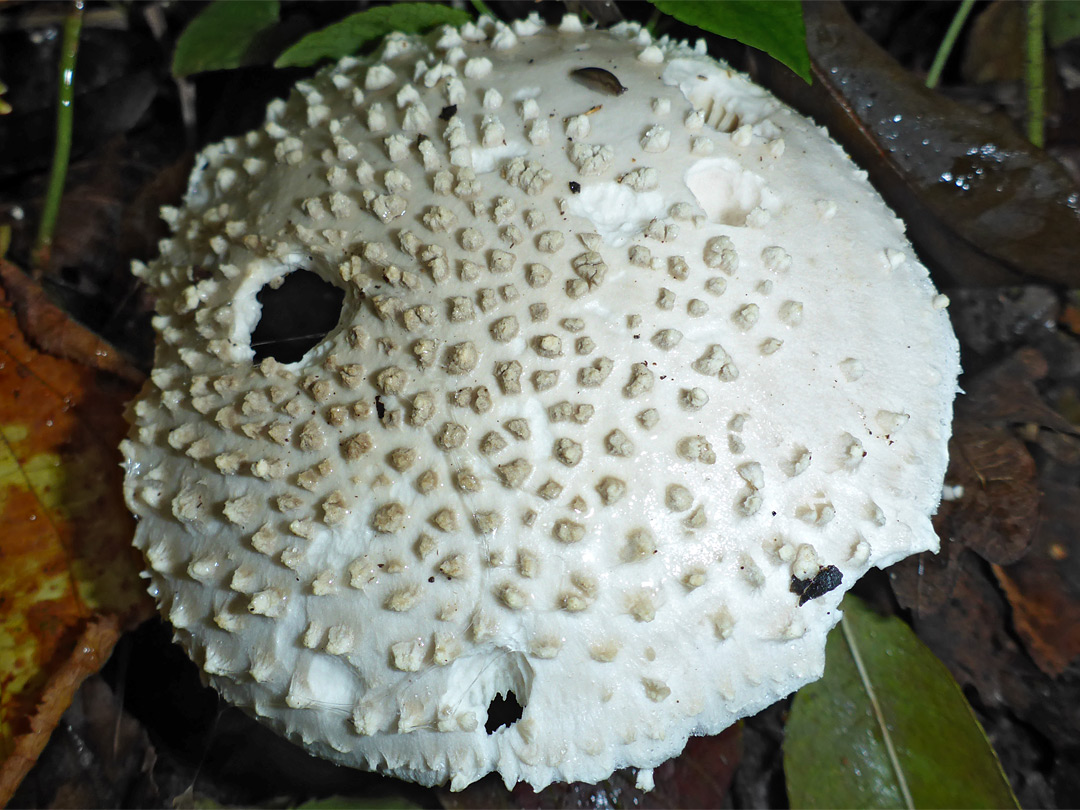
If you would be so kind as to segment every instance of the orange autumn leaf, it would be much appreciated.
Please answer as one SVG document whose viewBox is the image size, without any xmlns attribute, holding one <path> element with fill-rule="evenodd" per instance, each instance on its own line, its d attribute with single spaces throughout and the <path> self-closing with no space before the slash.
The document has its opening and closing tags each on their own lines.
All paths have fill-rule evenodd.
<svg viewBox="0 0 1080 810">
<path fill-rule="evenodd" d="M 138 577 L 139 561 L 129 547 L 134 524 L 122 501 L 118 443 L 126 431 L 123 406 L 135 393 L 134 384 L 78 362 L 41 352 L 29 343 L 17 320 L 13 299 L 51 309 L 41 293 L 5 262 L 0 289 L 0 805 L 6 803 L 37 757 L 82 680 L 102 666 L 123 628 L 150 615 L 152 606 Z M 81 326 L 50 320 L 50 330 L 79 331 Z"/>
</svg>

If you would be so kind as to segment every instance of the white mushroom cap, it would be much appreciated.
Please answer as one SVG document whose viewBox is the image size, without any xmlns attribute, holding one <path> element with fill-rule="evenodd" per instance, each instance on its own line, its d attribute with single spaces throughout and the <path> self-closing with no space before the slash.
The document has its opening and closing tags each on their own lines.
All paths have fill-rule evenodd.
<svg viewBox="0 0 1080 810">
<path fill-rule="evenodd" d="M 506 781 L 600 780 L 624 765 L 649 769 L 681 751 L 689 735 L 715 733 L 822 675 L 824 642 L 843 592 L 866 570 L 939 545 L 929 520 L 940 497 L 959 355 L 943 304 L 893 216 L 860 172 L 822 131 L 722 64 L 628 24 L 605 33 L 531 22 L 510 27 L 483 22 L 422 39 L 391 35 L 374 63 L 347 58 L 270 106 L 264 128 L 205 149 L 157 261 L 135 269 L 158 295 L 156 364 L 125 443 L 127 502 L 140 519 L 135 544 L 146 553 L 152 590 L 180 640 L 222 694 L 320 756 L 422 782 L 462 787 L 492 770 Z M 256 294 L 301 267 L 346 291 L 340 324 L 297 363 L 255 362 L 249 336 L 261 314 Z M 520 721 L 487 733 L 488 704 L 510 690 L 524 709 Z"/>
</svg>

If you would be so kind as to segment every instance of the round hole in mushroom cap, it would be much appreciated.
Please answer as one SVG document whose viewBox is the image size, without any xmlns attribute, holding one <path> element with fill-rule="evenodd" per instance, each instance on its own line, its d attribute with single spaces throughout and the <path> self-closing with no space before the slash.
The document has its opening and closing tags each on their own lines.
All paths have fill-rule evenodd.
<svg viewBox="0 0 1080 810">
<path fill-rule="evenodd" d="M 284 364 L 300 361 L 307 352 L 318 344 L 339 323 L 345 291 L 309 271 L 298 269 L 279 279 L 277 283 L 267 283 L 255 296 L 261 308 L 259 320 L 251 333 L 250 342 L 256 364 L 267 357 Z"/>
</svg>

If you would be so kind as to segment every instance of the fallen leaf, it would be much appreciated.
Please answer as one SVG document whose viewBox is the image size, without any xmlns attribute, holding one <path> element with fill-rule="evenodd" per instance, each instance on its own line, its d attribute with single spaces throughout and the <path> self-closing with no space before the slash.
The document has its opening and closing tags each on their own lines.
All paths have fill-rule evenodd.
<svg viewBox="0 0 1080 810">
<path fill-rule="evenodd" d="M 943 502 L 933 522 L 939 534 L 972 549 L 990 562 L 1007 563 L 1021 559 L 1031 543 L 1037 522 L 1040 495 L 1036 482 L 1036 465 L 1024 443 L 1003 428 L 992 427 L 965 420 L 958 422 L 950 446 L 950 464 L 946 479 L 950 486 L 963 486 L 963 495 L 957 499 Z"/>
<path fill-rule="evenodd" d="M 955 567 L 962 550 L 968 547 L 989 562 L 1006 565 L 1021 559 L 1032 545 L 1038 523 L 1041 497 L 1036 465 L 1024 441 L 1015 433 L 1015 426 L 1029 426 L 1071 439 L 1076 427 L 1043 401 L 1035 383 L 1047 375 L 1047 360 L 1035 349 L 1022 349 L 965 383 L 967 394 L 958 399 L 949 450 L 950 460 L 945 483 L 960 494 L 942 502 L 933 520 L 943 547 L 938 556 L 925 553 L 911 557 L 890 568 L 890 580 L 899 603 L 920 618 L 936 613 L 950 597 L 958 574 Z"/>
<path fill-rule="evenodd" d="M 900 606 L 911 611 L 916 618 L 936 615 L 952 597 L 960 574 L 958 561 L 964 550 L 962 545 L 953 541 L 948 535 L 937 529 L 941 543 L 940 551 L 936 554 L 925 552 L 910 556 L 889 567 L 888 572 L 891 587 Z"/>
<path fill-rule="evenodd" d="M 33 807 L 86 807 L 163 806 L 164 802 L 156 786 L 150 769 L 156 755 L 145 728 L 122 707 L 122 695 L 117 695 L 100 675 L 92 675 L 83 682 L 40 758 L 38 768 L 33 769 L 23 781 L 11 802 L 12 806 Z"/>
<path fill-rule="evenodd" d="M 142 383 L 144 375 L 133 366 L 115 349 L 92 332 L 80 326 L 48 299 L 33 281 L 12 264 L 0 259 L 0 282 L 7 294 L 9 304 L 17 317 L 18 326 L 24 336 L 32 335 L 35 349 L 61 359 L 70 360 L 79 365 L 113 374 L 126 382 L 136 386 Z"/>
<path fill-rule="evenodd" d="M 1077 427 L 1044 401 L 1035 384 L 1047 375 L 1048 365 L 1044 356 L 1035 348 L 1024 348 L 1014 353 L 978 376 L 964 381 L 965 395 L 957 399 L 957 415 L 986 424 L 1017 424 L 1032 423 L 1039 427 L 1067 433 L 1077 433 Z"/>
<path fill-rule="evenodd" d="M 1037 798 L 1040 780 L 1067 781 L 1076 771 L 1076 752 L 1080 752 L 1080 703 L 1075 699 L 1080 682 L 1080 667 L 1075 665 L 1056 678 L 1048 678 L 1028 655 L 1010 621 L 1010 606 L 989 565 L 970 552 L 964 552 L 955 568 L 958 575 L 950 596 L 935 614 L 914 620 L 914 627 L 920 639 L 943 662 L 992 724 L 985 728 L 1008 771 L 1012 784 L 1023 806 L 1076 806 L 1076 791 L 1062 795 L 1073 797 L 1048 803 Z M 1065 761 L 1046 755 L 1047 742 L 1054 751 L 1065 752 Z M 1040 761 L 1036 768 L 1025 768 L 1025 761 L 1033 755 Z M 1001 737 L 1003 720 L 1013 733 Z"/>
<path fill-rule="evenodd" d="M 608 779 L 594 785 L 582 783 L 556 783 L 536 792 L 522 782 L 509 792 L 497 777 L 489 776 L 459 792 L 439 791 L 443 806 L 451 810 L 497 807 L 525 810 L 616 807 L 655 808 L 717 807 L 723 804 L 741 756 L 742 742 L 742 724 L 737 724 L 714 736 L 692 737 L 681 754 L 654 769 L 655 788 L 647 793 L 636 787 L 636 769 L 618 770 Z"/>
<path fill-rule="evenodd" d="M 923 259 L 957 284 L 1014 283 L 1025 276 L 1073 286 L 1076 279 L 1076 256 L 1080 254 L 1080 193 L 1065 168 L 1029 143 L 1003 116 L 986 115 L 925 87 L 917 76 L 904 69 L 855 25 L 840 2 L 813 2 L 804 6 L 814 85 L 810 87 L 761 60 L 756 65 L 763 82 L 798 109 L 813 116 L 845 146 L 908 226 L 909 235 Z"/>
<path fill-rule="evenodd" d="M 20 669 L 3 674 L 4 690 L 0 698 L 0 800 L 5 806 L 27 772 L 31 769 L 82 682 L 100 669 L 122 633 L 122 629 L 115 616 L 102 616 L 85 622 L 79 634 L 65 643 L 58 639 L 52 639 L 53 644 L 41 644 L 57 649 L 58 654 L 50 672 L 30 687 L 16 682 L 25 668 L 17 658 L 13 663 Z M 10 625 L 8 613 L 5 609 L 0 615 L 0 631 L 7 635 Z M 7 659 L 19 650 L 2 650 L 0 657 Z M 0 581 L 0 593 L 7 591 L 6 583 Z M 22 640 L 12 639 L 17 645 Z M 9 682 L 12 690 L 9 700 Z M 24 643 L 20 649 L 26 652 Z"/>
<path fill-rule="evenodd" d="M 1019 807 L 996 757 L 961 690 L 942 663 L 917 638 L 911 629 L 897 617 L 881 617 L 850 595 L 841 603 L 845 616 L 827 640 L 825 677 L 799 690 L 791 706 L 784 751 L 785 773 L 791 806 L 804 808 L 861 807 Z"/>
<path fill-rule="evenodd" d="M 0 735 L 0 804 L 5 802 L 36 757 L 82 679 L 99 667 L 123 628 L 152 614 L 153 607 L 138 581 L 139 561 L 131 550 L 132 520 L 122 501 L 118 443 L 127 430 L 122 414 L 124 403 L 135 394 L 135 386 L 107 373 L 33 349 L 20 330 L 8 292 L 0 288 L 0 427 Z M 47 319 L 42 326 L 67 332 L 68 327 Z M 23 300 L 32 305 L 34 296 L 22 289 Z"/>
<path fill-rule="evenodd" d="M 1021 715 L 1037 699 L 1031 677 L 1038 673 L 1009 629 L 1009 606 L 996 586 L 989 567 L 970 551 L 960 551 L 958 561 L 949 567 L 953 575 L 949 590 L 935 611 L 924 616 L 916 614 L 913 624 L 919 637 L 939 658 L 962 686 L 974 688 L 986 706 L 1007 705 Z"/>
<path fill-rule="evenodd" d="M 1025 647 L 1041 670 L 1052 677 L 1060 676 L 1080 653 L 1080 496 L 1077 487 L 1044 481 L 1044 496 L 1041 517 L 1031 552 L 1017 565 L 994 565 L 994 572 L 1013 609 L 1013 624 Z"/>
</svg>

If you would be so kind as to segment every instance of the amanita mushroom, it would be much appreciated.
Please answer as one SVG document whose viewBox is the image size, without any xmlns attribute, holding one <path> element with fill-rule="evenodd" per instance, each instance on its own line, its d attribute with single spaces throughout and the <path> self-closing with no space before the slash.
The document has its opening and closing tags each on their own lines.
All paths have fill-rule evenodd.
<svg viewBox="0 0 1080 810">
<path fill-rule="evenodd" d="M 712 734 L 822 675 L 824 642 L 843 592 L 866 570 L 939 545 L 928 518 L 939 502 L 959 357 L 944 305 L 889 210 L 833 140 L 773 97 L 694 47 L 658 40 L 634 24 L 596 32 L 569 17 L 555 30 L 533 18 L 507 26 L 485 21 L 423 39 L 391 34 L 374 60 L 344 59 L 269 107 L 264 127 L 205 149 L 157 261 L 135 270 L 158 296 L 156 366 L 132 412 L 125 487 L 154 594 L 181 642 L 221 694 L 320 756 L 418 781 L 462 787 L 490 771 L 540 787 L 554 780 L 600 780 L 624 765 L 647 770 L 679 752 L 690 734 Z M 302 268 L 345 291 L 339 324 L 298 362 L 255 361 L 250 336 L 261 316 L 257 293 Z M 512 691 L 522 716 L 494 731 L 487 719 L 493 700 Z"/>
</svg>

